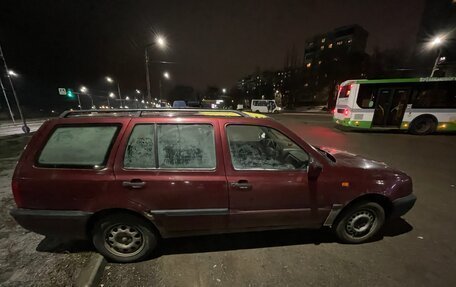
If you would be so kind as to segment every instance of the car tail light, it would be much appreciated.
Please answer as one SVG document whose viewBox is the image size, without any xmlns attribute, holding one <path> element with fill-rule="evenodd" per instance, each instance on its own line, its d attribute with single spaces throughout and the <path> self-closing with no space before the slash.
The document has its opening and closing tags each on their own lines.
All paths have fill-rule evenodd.
<svg viewBox="0 0 456 287">
<path fill-rule="evenodd" d="M 12 191 L 17 207 L 21 207 L 23 202 L 22 203 L 22 199 L 19 187 L 19 181 L 15 179 L 13 179 L 12 182 Z"/>
<path fill-rule="evenodd" d="M 344 114 L 347 118 L 349 116 L 350 112 L 350 110 L 348 109 L 344 109 L 343 115 Z"/>
</svg>

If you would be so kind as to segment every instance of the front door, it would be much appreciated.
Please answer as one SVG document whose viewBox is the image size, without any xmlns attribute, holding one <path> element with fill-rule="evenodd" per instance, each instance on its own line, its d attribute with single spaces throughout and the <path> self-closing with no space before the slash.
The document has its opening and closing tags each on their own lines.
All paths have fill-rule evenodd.
<svg viewBox="0 0 456 287">
<path fill-rule="evenodd" d="M 113 187 L 120 190 L 118 194 L 124 195 L 125 204 L 129 202 L 153 218 L 158 228 L 168 234 L 173 233 L 222 230 L 226 228 L 228 215 L 228 193 L 223 163 L 221 159 L 221 150 L 217 122 L 208 122 L 203 119 L 193 119 L 192 123 L 178 122 L 179 119 L 164 120 L 159 118 L 153 122 L 149 119 L 140 119 L 132 119 L 129 130 L 131 135 L 123 139 L 116 161 L 115 172 L 116 180 Z"/>
<path fill-rule="evenodd" d="M 268 228 L 273 227 L 313 226 L 319 217 L 310 210 L 315 197 L 310 191 L 306 168 L 309 160 L 309 155 L 300 147 L 280 132 L 270 127 L 232 124 L 226 126 L 223 141 L 225 153 L 226 170 L 229 189 L 230 212 L 229 225 L 230 229 Z"/>
<path fill-rule="evenodd" d="M 397 88 L 394 90 L 394 94 L 387 119 L 387 126 L 391 126 L 400 127 L 409 99 L 411 92 L 410 88 Z"/>
<path fill-rule="evenodd" d="M 391 89 L 379 89 L 378 91 L 377 98 L 375 104 L 375 110 L 372 125 L 374 126 L 383 127 L 387 125 L 387 121 L 390 111 L 392 102 L 393 90 Z"/>
</svg>

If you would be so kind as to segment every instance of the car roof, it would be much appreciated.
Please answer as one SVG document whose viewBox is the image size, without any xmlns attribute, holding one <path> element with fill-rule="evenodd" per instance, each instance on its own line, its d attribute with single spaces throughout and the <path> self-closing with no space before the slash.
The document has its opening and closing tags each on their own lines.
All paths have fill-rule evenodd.
<svg viewBox="0 0 456 287">
<path fill-rule="evenodd" d="M 261 114 L 251 112 L 247 112 L 235 110 L 226 110 L 204 109 L 180 108 L 181 109 L 165 108 L 155 108 L 153 109 L 110 109 L 88 110 L 71 110 L 63 112 L 60 116 L 60 118 L 97 118 L 128 117 L 132 118 L 139 117 L 195 117 L 224 118 L 228 117 L 239 118 L 266 118 L 270 119 L 268 116 Z"/>
</svg>

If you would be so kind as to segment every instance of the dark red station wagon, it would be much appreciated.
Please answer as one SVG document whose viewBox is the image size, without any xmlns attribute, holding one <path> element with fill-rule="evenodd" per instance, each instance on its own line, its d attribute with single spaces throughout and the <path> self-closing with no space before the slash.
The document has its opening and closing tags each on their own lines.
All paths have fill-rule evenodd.
<svg viewBox="0 0 456 287">
<path fill-rule="evenodd" d="M 25 228 L 44 235 L 77 238 L 91 238 L 98 251 L 112 261 L 129 262 L 144 259 L 153 251 L 159 238 L 201 234 L 289 228 L 331 228 L 341 242 L 360 243 L 371 239 L 388 219 L 401 216 L 411 209 L 417 198 L 412 193 L 412 182 L 409 176 L 384 164 L 341 151 L 322 149 L 310 145 L 275 120 L 246 112 L 190 109 L 158 109 L 152 110 L 68 111 L 59 118 L 46 121 L 36 133 L 24 151 L 16 167 L 12 182 L 12 188 L 17 207 L 10 214 Z"/>
</svg>

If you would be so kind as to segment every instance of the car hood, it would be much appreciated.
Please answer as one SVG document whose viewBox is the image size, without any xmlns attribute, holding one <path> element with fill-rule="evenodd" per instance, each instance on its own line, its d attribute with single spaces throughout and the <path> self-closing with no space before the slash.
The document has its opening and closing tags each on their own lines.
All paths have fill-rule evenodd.
<svg viewBox="0 0 456 287">
<path fill-rule="evenodd" d="M 340 166 L 356 168 L 367 169 L 392 169 L 386 163 L 368 159 L 365 158 L 356 154 L 328 147 L 317 147 L 320 149 L 328 153 L 334 157 L 336 161 L 336 165 Z"/>
</svg>

